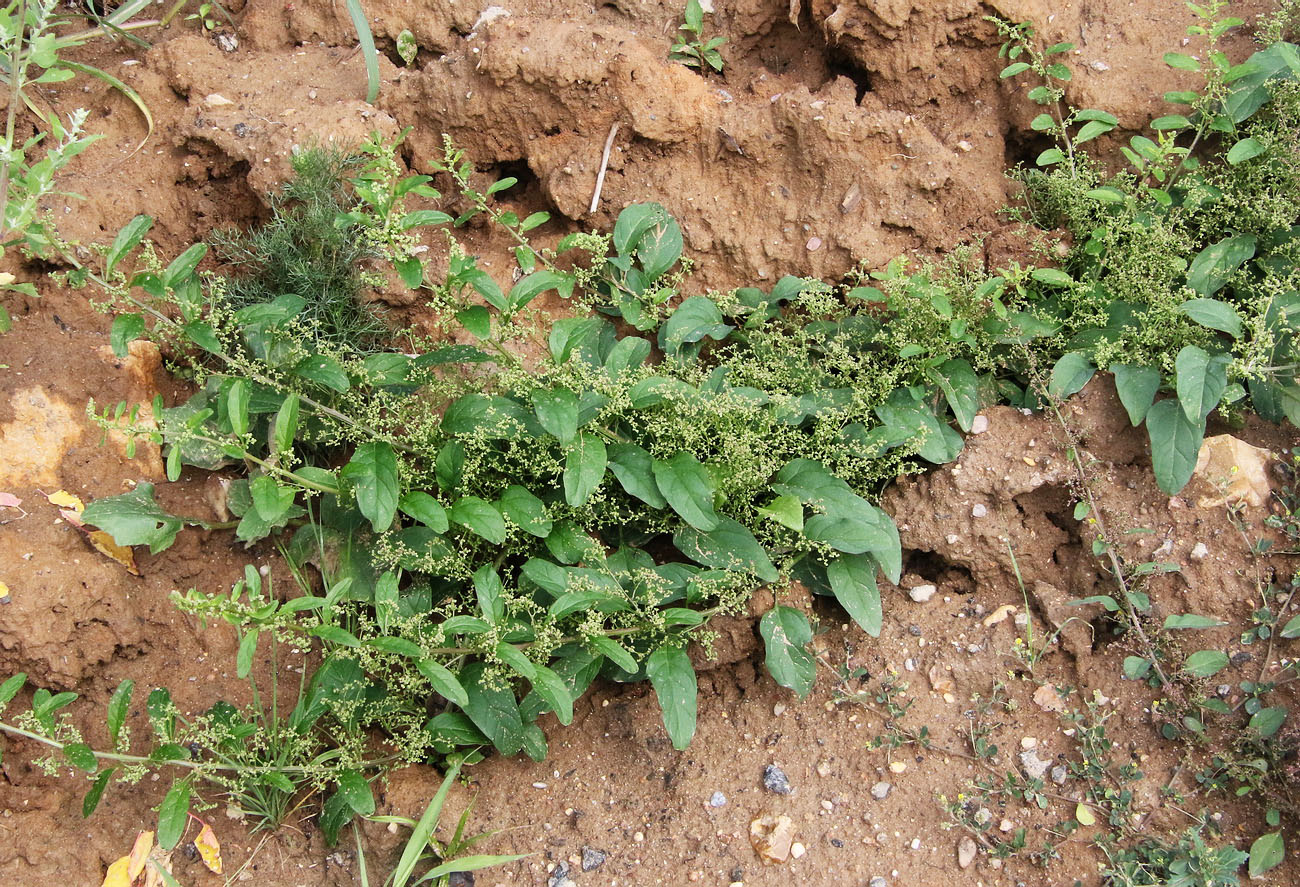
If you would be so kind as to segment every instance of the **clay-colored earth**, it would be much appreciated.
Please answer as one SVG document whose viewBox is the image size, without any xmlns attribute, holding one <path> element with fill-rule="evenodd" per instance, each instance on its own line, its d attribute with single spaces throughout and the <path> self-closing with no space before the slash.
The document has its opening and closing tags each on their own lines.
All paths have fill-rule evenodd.
<svg viewBox="0 0 1300 887">
<path fill-rule="evenodd" d="M 480 25 L 484 7 L 452 1 L 364 0 L 384 57 L 381 98 L 367 105 L 363 64 L 343 2 L 265 0 L 235 7 L 237 46 L 229 52 L 187 23 L 150 36 L 154 48 L 92 46 L 93 60 L 140 91 L 157 121 L 152 138 L 123 97 L 81 77 L 42 96 L 63 112 L 84 105 L 104 138 L 83 155 L 63 183 L 86 200 L 54 199 L 49 207 L 69 240 L 103 244 L 136 213 L 152 214 L 160 250 L 173 253 L 216 229 L 264 219 L 267 192 L 285 177 L 292 148 L 321 141 L 345 144 L 410 127 L 403 160 L 421 172 L 449 134 L 487 174 L 519 177 L 505 202 L 555 216 L 538 234 L 545 242 L 573 229 L 608 230 L 623 205 L 659 200 L 681 221 L 700 292 L 799 274 L 839 282 L 858 262 L 875 269 L 905 251 L 940 253 L 980 232 L 992 262 L 1020 248 L 996 214 L 1012 195 L 1003 170 L 1042 149 L 1026 132 L 1035 109 L 1017 85 L 998 82 L 997 34 L 984 15 L 1037 22 L 1046 41 L 1075 41 L 1071 101 L 1112 111 L 1130 129 L 1159 114 L 1161 93 L 1189 85 L 1160 55 L 1179 46 L 1191 17 L 1176 0 L 1088 0 L 1057 5 L 1031 0 L 720 1 L 705 26 L 727 37 L 725 74 L 703 76 L 665 59 L 681 10 L 675 3 L 621 0 L 592 5 L 526 0 Z M 552 753 L 545 763 L 489 758 L 452 797 L 457 810 L 475 796 L 474 824 L 499 832 L 482 850 L 533 856 L 477 875 L 478 885 L 544 885 L 565 862 L 578 885 L 865 885 L 875 876 L 897 885 L 1097 884 L 1098 854 L 1081 834 L 1064 840 L 1049 870 L 983 853 L 963 870 L 938 795 L 955 798 L 981 770 L 964 751 L 974 705 L 1000 679 L 1017 708 L 998 713 L 991 739 L 1010 751 L 1032 736 L 1043 758 L 1078 760 L 1065 723 L 1033 698 L 1042 683 L 1109 698 L 1116 760 L 1140 763 L 1136 806 L 1149 830 L 1182 831 L 1190 821 L 1162 800 L 1160 787 L 1194 788 L 1177 746 L 1159 741 L 1146 688 L 1120 679 L 1126 646 L 1105 633 L 1097 611 L 1067 603 L 1111 587 L 1072 519 L 1071 472 L 1052 420 L 996 407 L 956 464 L 898 483 L 885 498 L 901 529 L 907 561 L 902 588 L 885 587 L 886 629 L 869 639 L 838 610 L 796 588 L 781 593 L 820 619 L 818 687 L 801 703 L 766 677 L 752 620 L 725 623 L 713 662 L 700 657 L 700 730 L 688 751 L 672 750 L 647 686 L 597 685 L 578 705 L 570 728 L 544 719 Z M 41 494 L 63 489 L 92 500 L 162 476 L 157 453 L 143 449 L 132 459 L 88 420 L 85 406 L 183 396 L 147 348 L 120 362 L 106 348 L 109 319 L 11 254 L 6 269 L 38 284 L 43 297 L 2 296 L 15 324 L 0 348 L 0 490 L 21 497 L 24 511 L 0 509 L 0 578 L 11 590 L 0 610 L 0 676 L 26 670 L 33 684 L 83 694 L 87 739 L 103 744 L 102 706 L 121 679 L 170 688 L 182 712 L 204 710 L 218 697 L 244 703 L 248 685 L 234 678 L 234 633 L 181 616 L 168 599 L 173 590 L 227 588 L 250 562 L 291 581 L 269 545 L 246 550 L 227 532 L 188 531 L 163 555 L 137 551 L 140 579 L 91 550 Z M 1236 525 L 1205 480 L 1172 499 L 1156 489 L 1141 434 L 1131 429 L 1106 380 L 1098 378 L 1070 406 L 1085 449 L 1098 463 L 1114 523 L 1133 529 L 1124 556 L 1180 564 L 1148 587 L 1159 613 L 1201 612 L 1239 626 L 1200 634 L 1197 643 L 1236 652 L 1262 574 L 1291 575 L 1296 559 L 1252 560 L 1246 540 L 1263 537 L 1271 503 L 1245 506 Z M 27 764 L 35 747 L 6 739 L 0 781 L 0 878 L 4 883 L 93 885 L 154 819 L 163 784 L 112 789 L 92 820 L 79 817 L 84 776 L 47 777 Z M 328 847 L 310 821 L 264 836 L 225 816 L 218 796 L 204 794 L 232 879 L 276 887 L 361 884 L 352 846 Z M 935 749 L 868 750 L 885 730 L 879 712 L 836 697 L 837 689 L 875 688 L 891 671 L 910 686 L 909 728 L 930 727 Z M 381 813 L 418 815 L 439 781 L 433 770 L 412 767 L 377 787 Z M 764 814 L 790 817 L 802 857 L 766 867 L 749 844 L 750 821 Z M 1045 813 L 1014 802 L 992 813 L 1027 829 L 1034 850 L 1081 789 L 1068 781 Z M 1010 652 L 1021 629 L 1013 617 L 985 624 L 1004 605 L 1029 614 L 1041 638 L 1060 630 L 1030 679 Z M 1224 811 L 1220 827 L 1242 847 L 1258 832 L 1258 812 L 1218 797 L 1190 802 Z M 508 244 L 490 229 L 469 227 L 462 238 L 488 269 L 505 268 Z M 210 514 L 199 471 L 160 491 L 175 510 Z M 401 835 L 366 826 L 372 882 L 390 866 Z M 1297 444 L 1292 432 L 1253 422 L 1233 435 L 1276 452 Z M 176 876 L 186 886 L 222 884 L 191 855 L 176 854 Z M 396 66 L 392 40 L 409 28 L 421 47 L 413 67 Z M 588 213 L 605 140 L 618 125 L 597 211 Z M 783 767 L 795 791 L 777 796 L 761 784 L 766 765 Z M 420 326 L 421 306 L 394 298 L 393 320 Z M 1241 661 L 1221 681 L 1251 680 L 1259 662 Z M 581 871 L 584 846 L 608 854 L 600 869 Z M 1236 59 L 1249 51 L 1249 25 L 1226 45 Z M 1275 884 L 1300 883 L 1294 862 L 1272 874 Z M 913 602 L 906 588 L 936 585 L 928 602 Z M 128 719 L 138 736 L 149 729 L 142 709 Z M 1247 21 L 1265 6 L 1252 0 L 1236 12 Z M 894 786 L 883 801 L 869 792 L 882 779 Z"/>
</svg>

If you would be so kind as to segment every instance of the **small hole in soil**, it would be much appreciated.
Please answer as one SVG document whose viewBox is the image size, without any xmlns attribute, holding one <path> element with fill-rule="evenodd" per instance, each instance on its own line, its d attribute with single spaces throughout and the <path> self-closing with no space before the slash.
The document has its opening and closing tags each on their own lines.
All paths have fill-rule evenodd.
<svg viewBox="0 0 1300 887">
<path fill-rule="evenodd" d="M 511 177 L 517 179 L 517 183 L 503 193 L 516 199 L 520 199 L 535 186 L 540 184 L 526 160 L 520 160 L 503 162 L 496 167 L 496 180 Z"/>
<path fill-rule="evenodd" d="M 904 574 L 915 574 L 929 582 L 944 589 L 945 593 L 970 594 L 974 592 L 975 585 L 972 573 L 964 566 L 952 562 L 935 552 L 920 550 L 904 551 Z"/>
<path fill-rule="evenodd" d="M 872 89 L 868 72 L 863 69 L 846 56 L 840 53 L 829 53 L 826 60 L 829 81 L 837 77 L 842 76 L 847 78 L 855 84 L 855 102 L 860 105 L 864 97 Z"/>
</svg>

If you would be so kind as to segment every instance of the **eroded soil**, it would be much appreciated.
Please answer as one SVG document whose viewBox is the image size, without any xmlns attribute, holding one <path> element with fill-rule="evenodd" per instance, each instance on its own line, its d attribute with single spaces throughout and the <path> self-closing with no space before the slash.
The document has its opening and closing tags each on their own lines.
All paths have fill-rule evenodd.
<svg viewBox="0 0 1300 887">
<path fill-rule="evenodd" d="M 1025 136 L 1033 109 L 1018 87 L 997 82 L 996 34 L 984 14 L 1037 21 L 1045 39 L 1077 42 L 1071 100 L 1117 113 L 1123 127 L 1138 127 L 1158 112 L 1161 93 L 1188 85 L 1159 56 L 1180 44 L 1188 19 L 1179 2 L 969 2 L 721 3 L 705 25 L 727 37 L 725 74 L 704 77 L 665 59 L 681 11 L 673 4 L 628 0 L 591 7 L 531 0 L 484 24 L 477 5 L 369 0 L 365 7 L 387 55 L 378 105 L 364 103 L 364 68 L 343 4 L 300 0 L 236 6 L 238 47 L 228 53 L 187 26 L 175 26 L 145 53 L 96 46 L 94 61 L 140 90 L 158 123 L 147 143 L 142 120 L 120 96 L 76 80 L 44 97 L 62 111 L 85 105 L 105 138 L 85 154 L 64 184 L 87 198 L 51 203 L 66 238 L 101 244 L 137 212 L 153 215 L 160 250 L 173 253 L 218 227 L 251 224 L 266 214 L 265 194 L 284 178 L 294 145 L 350 142 L 411 126 L 404 160 L 421 172 L 449 134 L 488 175 L 513 174 L 522 183 L 504 197 L 521 211 L 551 210 L 543 242 L 580 227 L 607 230 L 625 204 L 656 199 L 680 219 L 696 269 L 691 286 L 725 288 L 797 273 L 837 281 L 859 261 L 874 269 L 904 251 L 940 252 L 981 231 L 992 262 L 1023 249 L 995 214 L 1010 196 L 1002 170 L 1043 147 Z M 544 763 L 493 758 L 476 767 L 452 806 L 477 798 L 474 823 L 500 832 L 483 849 L 536 855 L 478 875 L 477 884 L 544 884 L 562 862 L 578 884 L 864 885 L 874 876 L 899 884 L 1095 884 L 1098 857 L 1081 834 L 1064 841 L 1050 870 L 984 853 L 962 870 L 938 795 L 955 798 L 982 769 L 965 755 L 978 704 L 1000 680 L 1016 707 L 987 716 L 1006 768 L 1030 736 L 1043 759 L 1078 760 L 1067 724 L 1033 698 L 1041 683 L 1074 690 L 1068 706 L 1105 696 L 1117 760 L 1141 764 L 1136 806 L 1149 829 L 1185 829 L 1187 817 L 1162 803 L 1160 787 L 1192 788 L 1176 747 L 1158 741 L 1147 690 L 1120 680 L 1120 660 L 1132 651 L 1105 632 L 1097 610 L 1066 603 L 1112 587 L 1072 517 L 1071 474 L 1054 420 L 997 407 L 956 464 L 898 483 L 885 502 L 900 525 L 908 564 L 902 588 L 884 588 L 886 625 L 878 641 L 845 624 L 844 614 L 797 587 L 780 594 L 819 617 L 820 682 L 800 703 L 766 677 L 752 620 L 725 623 L 711 661 L 700 652 L 700 732 L 687 752 L 672 750 L 647 686 L 598 685 L 577 707 L 571 728 L 545 722 L 552 754 Z M 0 576 L 12 593 L 0 610 L 0 675 L 26 670 L 35 685 L 77 691 L 98 710 L 121 679 L 170 688 L 183 712 L 246 699 L 247 685 L 234 677 L 234 633 L 181 616 L 168 600 L 172 590 L 228 588 L 250 561 L 292 587 L 269 547 L 244 550 L 228 532 L 187 531 L 161 556 L 138 551 L 139 579 L 89 549 L 39 493 L 65 489 L 88 499 L 116 494 L 133 482 L 162 480 L 158 453 L 143 450 L 131 459 L 87 420 L 85 406 L 183 395 L 147 348 L 117 361 L 106 344 L 109 319 L 30 265 L 8 269 L 40 284 L 42 299 L 3 298 L 16 323 L 0 348 L 0 489 L 22 498 L 26 517 L 6 509 L 0 529 Z M 1295 570 L 1295 561 L 1249 557 L 1269 506 L 1245 508 L 1239 527 L 1195 485 L 1174 499 L 1157 491 L 1143 444 L 1101 378 L 1072 402 L 1070 420 L 1099 469 L 1114 523 L 1131 530 L 1126 557 L 1180 564 L 1148 588 L 1159 613 L 1197 612 L 1233 623 L 1194 642 L 1231 651 L 1257 599 L 1255 583 Z M 26 764 L 34 747 L 6 740 L 0 784 L 0 877 L 7 883 L 93 884 L 154 818 L 162 785 L 112 788 L 94 819 L 80 819 L 81 777 L 48 778 Z M 213 798 L 208 816 L 225 847 L 227 877 L 273 886 L 361 883 L 351 847 L 328 848 L 310 821 L 269 836 L 251 834 Z M 902 725 L 929 728 L 935 749 L 867 750 L 888 729 L 879 710 L 843 699 L 894 672 L 915 700 Z M 749 844 L 749 821 L 765 813 L 790 816 L 804 855 L 765 867 Z M 437 773 L 412 767 L 379 787 L 380 813 L 418 814 L 438 784 Z M 1029 830 L 1031 850 L 1071 811 L 1080 786 L 1067 780 L 1046 812 L 1012 803 L 991 813 Z M 1025 630 L 1012 616 L 986 624 L 1006 604 L 1030 615 L 1038 639 L 1060 632 L 1032 672 L 1010 652 Z M 178 512 L 211 516 L 203 476 L 189 473 L 161 494 Z M 507 243 L 483 227 L 461 233 L 490 270 L 506 268 Z M 366 829 L 372 873 L 386 870 L 401 836 L 374 825 Z M 1225 833 L 1245 845 L 1257 820 L 1215 797 Z M 1233 434 L 1278 452 L 1297 443 L 1275 428 L 1252 424 Z M 422 47 L 414 67 L 393 65 L 392 38 L 409 27 Z M 221 883 L 196 860 L 177 855 L 176 875 L 187 886 Z M 589 211 L 603 146 L 618 125 L 597 211 Z M 424 324 L 419 304 L 388 297 L 395 323 Z M 764 767 L 782 767 L 795 790 L 780 796 L 762 787 Z M 1217 680 L 1252 679 L 1261 662 L 1245 659 Z M 581 871 L 582 847 L 608 854 L 600 869 Z M 82 729 L 102 746 L 103 725 L 88 713 Z M 931 584 L 936 595 L 916 603 L 906 589 Z M 1294 866 L 1274 874 L 1279 885 L 1300 879 Z M 138 736 L 148 729 L 142 710 L 128 720 Z M 893 786 L 882 801 L 869 792 L 881 780 Z"/>
</svg>

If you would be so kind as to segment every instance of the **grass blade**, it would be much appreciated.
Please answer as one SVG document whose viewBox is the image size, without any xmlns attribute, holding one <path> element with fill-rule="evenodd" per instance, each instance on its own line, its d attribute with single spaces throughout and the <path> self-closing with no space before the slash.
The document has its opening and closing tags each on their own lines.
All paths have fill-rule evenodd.
<svg viewBox="0 0 1300 887">
<path fill-rule="evenodd" d="M 406 887 L 416 865 L 430 838 L 437 826 L 443 806 L 460 769 L 460 763 L 456 763 L 446 772 L 442 784 L 412 831 L 392 876 L 392 887 Z M 349 0 L 350 7 L 355 0 Z"/>
<path fill-rule="evenodd" d="M 96 67 L 65 59 L 59 59 L 59 66 L 75 71 L 87 74 L 98 79 L 117 90 L 133 103 L 143 116 L 147 124 L 147 132 L 145 137 L 136 148 L 135 152 L 139 150 L 152 135 L 154 130 L 154 121 L 151 113 L 147 105 L 141 97 L 134 89 L 118 78 Z"/>
<path fill-rule="evenodd" d="M 357 33 L 365 62 L 368 82 L 367 101 L 373 104 L 378 95 L 380 86 L 380 76 L 378 54 L 366 16 L 359 0 L 347 0 L 347 8 Z"/>
</svg>

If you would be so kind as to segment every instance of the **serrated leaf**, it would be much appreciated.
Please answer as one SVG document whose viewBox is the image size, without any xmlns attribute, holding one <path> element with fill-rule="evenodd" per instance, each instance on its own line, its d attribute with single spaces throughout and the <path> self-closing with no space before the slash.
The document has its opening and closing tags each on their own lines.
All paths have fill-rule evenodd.
<svg viewBox="0 0 1300 887">
<path fill-rule="evenodd" d="M 662 647 L 650 655 L 646 662 L 646 670 L 659 702 L 665 727 L 674 747 L 680 750 L 687 747 L 695 732 L 697 715 L 697 681 L 694 669 L 685 650 L 678 647 Z"/>
<path fill-rule="evenodd" d="M 801 698 L 806 697 L 813 687 L 816 671 L 816 661 L 807 648 L 813 636 L 812 630 L 804 614 L 798 610 L 787 606 L 775 606 L 760 619 L 759 630 L 765 645 L 765 661 L 767 669 L 777 683 L 792 690 Z"/>
</svg>

